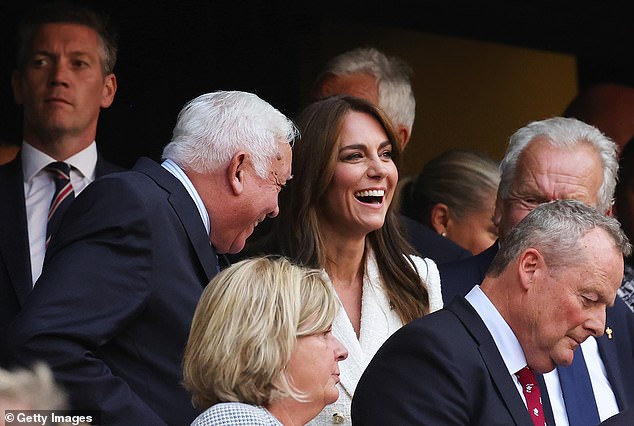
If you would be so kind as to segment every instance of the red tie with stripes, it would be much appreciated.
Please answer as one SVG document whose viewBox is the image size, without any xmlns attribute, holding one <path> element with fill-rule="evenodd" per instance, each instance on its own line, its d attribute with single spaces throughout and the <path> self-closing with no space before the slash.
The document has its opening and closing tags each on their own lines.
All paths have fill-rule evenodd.
<svg viewBox="0 0 634 426">
<path fill-rule="evenodd" d="M 59 226 L 64 213 L 74 198 L 74 191 L 70 181 L 70 165 L 63 162 L 53 162 L 46 166 L 45 170 L 51 174 L 55 183 L 55 192 L 49 210 L 47 222 L 46 241 L 47 248 L 52 234 L 56 231 Z"/>
<path fill-rule="evenodd" d="M 535 426 L 542 426 L 546 425 L 541 399 L 541 394 L 534 374 L 529 367 L 525 367 L 516 373 L 516 376 L 521 384 L 523 393 L 525 397 L 529 414 Z"/>
</svg>

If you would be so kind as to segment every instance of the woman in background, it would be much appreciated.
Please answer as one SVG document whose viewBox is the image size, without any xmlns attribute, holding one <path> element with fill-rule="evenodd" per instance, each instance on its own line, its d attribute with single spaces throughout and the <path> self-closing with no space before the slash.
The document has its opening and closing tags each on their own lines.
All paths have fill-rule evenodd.
<svg viewBox="0 0 634 426">
<path fill-rule="evenodd" d="M 195 426 L 228 425 L 304 425 L 326 406 L 338 398 L 339 362 L 346 358 L 347 352 L 330 331 L 339 305 L 330 286 L 324 279 L 321 272 L 300 267 L 283 258 L 262 257 L 241 261 L 220 272 L 206 287 L 196 308 L 184 356 L 184 381 L 186 388 L 192 392 L 194 406 L 205 411 L 191 424 Z"/>
<path fill-rule="evenodd" d="M 400 211 L 405 215 L 427 226 L 471 252 L 475 255 L 491 246 L 497 239 L 497 229 L 492 220 L 500 177 L 498 164 L 485 154 L 474 150 L 449 150 L 429 161 L 423 168 L 417 177 L 403 184 L 400 193 Z"/>
<path fill-rule="evenodd" d="M 350 407 L 356 385 L 365 368 L 383 342 L 405 323 L 442 307 L 439 273 L 433 261 L 419 257 L 404 239 L 397 217 L 391 205 L 397 184 L 400 155 L 399 141 L 388 119 L 381 110 L 364 100 L 347 96 L 336 96 L 315 102 L 302 111 L 295 121 L 301 132 L 301 140 L 293 146 L 293 178 L 280 196 L 281 214 L 272 222 L 272 231 L 267 240 L 270 251 L 288 256 L 305 265 L 323 269 L 336 292 L 341 308 L 333 324 L 333 333 L 349 350 L 349 358 L 341 364 L 341 378 L 338 401 L 324 409 L 312 424 L 351 424 Z"/>
</svg>

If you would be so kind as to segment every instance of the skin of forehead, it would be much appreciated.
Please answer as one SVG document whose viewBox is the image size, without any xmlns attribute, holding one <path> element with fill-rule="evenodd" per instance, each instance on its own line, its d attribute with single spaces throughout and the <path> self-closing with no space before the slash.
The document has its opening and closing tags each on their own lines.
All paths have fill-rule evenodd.
<svg viewBox="0 0 634 426">
<path fill-rule="evenodd" d="M 551 146 L 546 141 L 538 139 L 532 142 L 520 156 L 513 186 L 514 191 L 522 193 L 539 189 L 541 194 L 551 199 L 569 198 L 596 204 L 598 193 L 603 177 L 603 167 L 596 151 L 592 146 L 584 144 L 579 145 L 572 149 L 563 149 Z"/>
</svg>

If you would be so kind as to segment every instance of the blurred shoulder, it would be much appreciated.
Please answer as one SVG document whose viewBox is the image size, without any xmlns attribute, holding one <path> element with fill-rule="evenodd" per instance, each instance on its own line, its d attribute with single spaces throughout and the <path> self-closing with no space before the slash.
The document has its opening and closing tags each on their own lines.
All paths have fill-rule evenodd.
<svg viewBox="0 0 634 426">
<path fill-rule="evenodd" d="M 228 425 L 265 426 L 278 426 L 281 424 L 267 410 L 262 407 L 236 402 L 227 402 L 223 403 L 215 404 L 200 415 L 192 422 L 191 426 L 223 426 Z"/>
</svg>

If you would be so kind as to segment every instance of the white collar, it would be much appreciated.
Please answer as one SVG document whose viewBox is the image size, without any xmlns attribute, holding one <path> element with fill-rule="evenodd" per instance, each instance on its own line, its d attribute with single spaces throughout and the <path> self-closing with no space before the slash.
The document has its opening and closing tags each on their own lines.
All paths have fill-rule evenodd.
<svg viewBox="0 0 634 426">
<path fill-rule="evenodd" d="M 52 162 L 58 161 L 29 144 L 28 142 L 23 141 L 21 153 L 21 158 L 24 177 L 24 181 L 28 182 L 47 165 Z M 95 170 L 98 155 L 95 140 L 88 147 L 66 159 L 63 161 L 71 165 L 82 177 L 94 180 Z"/>
<path fill-rule="evenodd" d="M 475 285 L 469 293 L 465 297 L 470 304 L 471 304 L 483 321 L 491 334 L 495 343 L 510 374 L 514 374 L 527 365 L 526 359 L 521 346 L 516 336 L 508 324 L 504 319 L 497 309 L 481 289 L 479 285 Z"/>
</svg>

